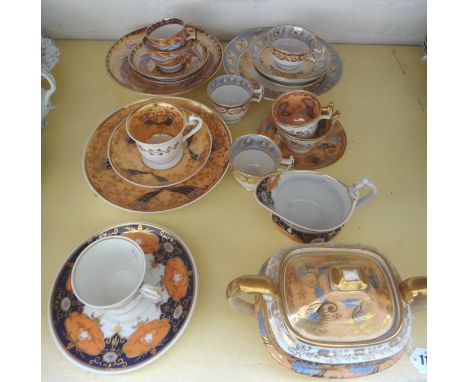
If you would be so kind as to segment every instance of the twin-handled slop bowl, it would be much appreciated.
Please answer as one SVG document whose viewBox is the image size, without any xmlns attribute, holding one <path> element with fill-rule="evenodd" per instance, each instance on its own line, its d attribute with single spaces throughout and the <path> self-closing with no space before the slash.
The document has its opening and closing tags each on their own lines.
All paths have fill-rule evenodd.
<svg viewBox="0 0 468 382">
<path fill-rule="evenodd" d="M 377 192 L 376 185 L 366 178 L 356 181 L 352 186 L 348 186 L 332 177 L 317 172 L 296 170 L 294 171 L 273 173 L 261 179 L 255 190 L 255 197 L 259 204 L 272 213 L 273 220 L 283 232 L 293 240 L 306 243 L 329 241 L 338 233 L 351 216 L 356 208 L 360 208 L 368 203 L 373 199 Z M 367 186 L 370 191 L 365 196 L 359 197 L 360 190 Z"/>
</svg>

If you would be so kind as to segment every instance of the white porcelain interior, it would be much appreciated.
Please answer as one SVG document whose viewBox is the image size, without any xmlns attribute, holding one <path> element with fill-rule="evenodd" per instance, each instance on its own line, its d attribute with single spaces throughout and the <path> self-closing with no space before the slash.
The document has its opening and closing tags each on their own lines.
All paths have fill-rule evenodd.
<svg viewBox="0 0 468 382">
<path fill-rule="evenodd" d="M 132 240 L 121 236 L 113 236 L 99 239 L 87 247 L 76 260 L 72 272 L 71 280 L 73 291 L 77 298 L 86 305 L 102 309 L 115 309 L 130 302 L 141 286 L 145 274 L 146 264 L 143 252 L 140 246 Z"/>
<path fill-rule="evenodd" d="M 212 90 L 210 94 L 212 100 L 218 104 L 226 106 L 239 106 L 245 104 L 251 98 L 251 94 L 244 88 L 238 85 L 234 84 L 226 84 L 218 87 Z"/>
<path fill-rule="evenodd" d="M 254 134 L 247 134 L 236 139 L 231 146 L 230 151 L 230 160 L 233 167 L 239 171 L 252 176 L 264 176 L 273 172 L 281 165 L 281 152 L 276 143 L 269 138 L 265 136 Z"/>
<path fill-rule="evenodd" d="M 161 133 L 156 134 L 147 141 L 149 142 L 141 142 L 137 140 L 131 135 L 127 123 L 127 133 L 131 138 L 135 140 L 143 161 L 147 167 L 160 170 L 171 168 L 178 164 L 183 155 L 183 142 L 200 130 L 203 125 L 203 120 L 198 116 L 194 115 L 190 115 L 186 120 L 184 127 L 180 130 L 179 134 L 174 137 L 167 134 Z M 182 135 L 186 127 L 191 125 L 195 125 L 187 135 Z"/>
<path fill-rule="evenodd" d="M 309 174 L 300 172 L 290 176 L 281 176 L 279 186 L 271 192 L 277 214 L 289 221 L 295 224 L 311 230 L 330 230 L 343 224 L 352 208 L 353 204 L 348 192 L 348 188 L 339 182 L 330 177 L 319 174 Z"/>
</svg>

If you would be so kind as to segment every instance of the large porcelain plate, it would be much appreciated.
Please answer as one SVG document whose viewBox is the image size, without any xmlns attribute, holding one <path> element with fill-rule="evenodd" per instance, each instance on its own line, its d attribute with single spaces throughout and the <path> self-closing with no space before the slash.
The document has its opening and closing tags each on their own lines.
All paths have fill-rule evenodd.
<svg viewBox="0 0 468 382">
<path fill-rule="evenodd" d="M 185 329 L 192 315 L 196 303 L 198 284 L 196 265 L 190 251 L 179 237 L 165 228 L 149 223 L 130 223 L 112 226 L 93 235 L 84 242 L 70 255 L 61 268 L 50 293 L 48 313 L 50 330 L 55 343 L 67 359 L 77 366 L 89 371 L 102 374 L 115 374 L 126 373 L 140 368 L 154 361 L 171 347 L 177 340 Z M 119 235 L 126 236 L 138 242 L 144 251 L 148 269 L 143 281 L 163 286 L 163 303 L 157 304 L 143 298 L 131 312 L 118 316 L 112 315 L 91 309 L 77 300 L 72 291 L 70 277 L 75 260 L 86 247 L 101 237 Z"/>
<path fill-rule="evenodd" d="M 103 120 L 89 138 L 84 150 L 83 165 L 85 177 L 91 187 L 97 195 L 114 206 L 129 211 L 148 213 L 157 213 L 177 209 L 189 205 L 203 197 L 217 185 L 227 171 L 229 160 L 229 148 L 232 141 L 229 129 L 219 115 L 207 106 L 192 100 L 176 97 L 158 97 L 146 99 L 121 107 Z M 160 188 L 153 190 L 135 185 L 128 182 L 115 173 L 108 159 L 108 143 L 113 131 L 134 109 L 146 103 L 156 101 L 168 102 L 179 106 L 201 117 L 204 122 L 209 128 L 212 140 L 211 152 L 207 161 L 201 170 L 189 179 L 174 186 Z"/>
<path fill-rule="evenodd" d="M 146 28 L 142 28 L 124 36 L 113 44 L 107 55 L 106 61 L 107 71 L 114 80 L 121 85 L 131 90 L 141 93 L 151 95 L 174 95 L 189 91 L 209 80 L 216 72 L 221 64 L 222 56 L 222 49 L 218 40 L 212 35 L 197 28 L 197 39 L 205 46 L 208 51 L 208 59 L 199 72 L 194 75 L 179 81 L 169 82 L 160 82 L 148 79 L 135 72 L 130 65 L 129 58 L 130 53 L 134 47 L 141 43 L 145 33 Z"/>
<path fill-rule="evenodd" d="M 201 170 L 208 160 L 211 150 L 212 142 L 209 128 L 204 124 L 200 130 L 185 142 L 183 142 L 183 155 L 180 161 L 173 167 L 163 170 L 156 170 L 146 166 L 141 158 L 141 155 L 134 141 L 127 134 L 125 121 L 122 121 L 116 128 L 109 139 L 108 152 L 108 156 L 110 164 L 116 173 L 125 180 L 138 186 L 152 188 L 157 188 L 173 186 L 186 180 L 194 176 L 197 172 Z M 186 111 L 187 116 L 194 115 L 192 112 Z"/>
<path fill-rule="evenodd" d="M 148 79 L 163 82 L 179 81 L 187 78 L 193 75 L 197 72 L 201 70 L 209 58 L 208 49 L 198 40 L 190 50 L 191 54 L 189 58 L 184 62 L 182 69 L 174 73 L 166 73 L 161 71 L 155 61 L 151 58 L 147 49 L 143 43 L 136 45 L 129 54 L 129 62 L 132 68 L 137 72 Z"/>
<path fill-rule="evenodd" d="M 254 64 L 253 59 L 249 53 L 249 46 L 254 42 L 255 38 L 265 33 L 271 27 L 259 27 L 243 33 L 231 40 L 226 47 L 223 58 L 223 62 L 225 70 L 228 74 L 238 74 L 250 80 L 255 87 L 258 87 L 260 83 L 264 88 L 264 98 L 273 100 L 283 93 L 296 89 L 303 89 L 319 95 L 331 89 L 339 80 L 342 73 L 342 63 L 340 58 L 332 46 L 321 40 L 330 54 L 330 64 L 325 75 L 318 80 L 306 85 L 293 85 L 291 86 L 280 84 L 266 77 L 256 70 Z"/>
</svg>

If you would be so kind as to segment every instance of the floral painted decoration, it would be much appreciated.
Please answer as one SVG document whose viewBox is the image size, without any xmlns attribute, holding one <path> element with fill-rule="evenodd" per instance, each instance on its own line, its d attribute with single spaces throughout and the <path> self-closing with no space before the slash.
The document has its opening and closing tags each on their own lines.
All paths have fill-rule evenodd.
<svg viewBox="0 0 468 382">
<path fill-rule="evenodd" d="M 170 295 L 174 301 L 178 301 L 186 295 L 188 286 L 188 279 L 187 270 L 184 263 L 180 257 L 176 257 L 169 259 L 166 265 L 164 277 L 164 285 Z"/>
<path fill-rule="evenodd" d="M 153 253 L 159 249 L 159 237 L 154 234 L 150 232 L 139 230 L 129 231 L 122 234 L 122 235 L 131 239 L 138 243 L 142 248 L 144 253 Z"/>
<path fill-rule="evenodd" d="M 76 312 L 72 312 L 69 317 L 65 321 L 65 329 L 70 340 L 76 348 L 85 353 L 91 355 L 97 355 L 105 348 L 104 336 L 97 321 L 90 318 L 87 315 Z"/>
<path fill-rule="evenodd" d="M 163 319 L 161 320 L 156 320 L 146 323 L 141 323 L 136 330 L 128 339 L 122 349 L 125 354 L 130 358 L 134 358 L 146 353 L 158 345 L 167 335 L 170 329 L 169 319 Z"/>
</svg>

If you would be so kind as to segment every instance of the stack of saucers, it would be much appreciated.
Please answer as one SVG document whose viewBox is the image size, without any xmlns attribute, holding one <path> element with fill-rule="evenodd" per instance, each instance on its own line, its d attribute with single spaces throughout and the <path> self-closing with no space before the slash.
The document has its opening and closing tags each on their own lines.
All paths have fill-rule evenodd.
<svg viewBox="0 0 468 382">
<path fill-rule="evenodd" d="M 319 82 L 324 76 L 330 65 L 330 54 L 326 46 L 323 41 L 318 39 L 309 31 L 301 27 L 292 25 L 283 25 L 274 27 L 259 35 L 249 47 L 249 52 L 252 58 L 255 68 L 260 74 L 277 83 L 289 86 L 304 85 Z"/>
<path fill-rule="evenodd" d="M 251 81 L 254 85 L 261 84 L 265 89 L 264 98 L 273 100 L 283 93 L 296 89 L 303 89 L 319 95 L 333 87 L 338 81 L 342 72 L 342 63 L 339 56 L 332 46 L 303 27 L 292 25 L 279 25 L 281 26 L 256 28 L 243 33 L 235 38 L 227 45 L 224 56 L 224 66 L 227 73 L 241 75 Z"/>
<path fill-rule="evenodd" d="M 195 27 L 185 23 L 181 19 L 172 18 L 162 20 L 149 26 L 146 30 L 142 41 L 131 50 L 128 57 L 131 68 L 139 75 L 151 81 L 162 82 L 175 82 L 183 80 L 193 75 L 203 68 L 207 61 L 208 57 L 208 52 L 207 48 L 201 41 L 197 39 L 197 31 Z"/>
</svg>

